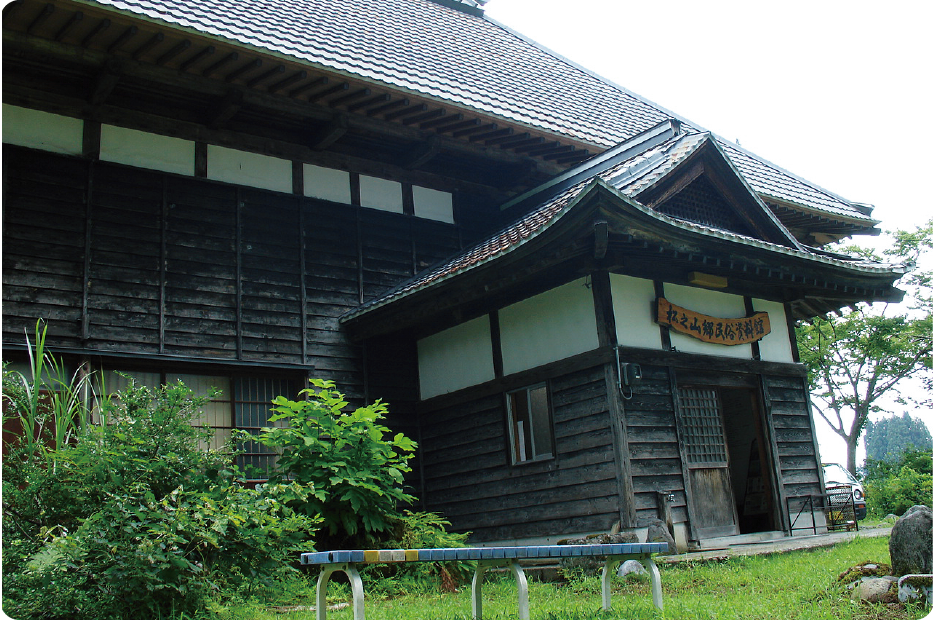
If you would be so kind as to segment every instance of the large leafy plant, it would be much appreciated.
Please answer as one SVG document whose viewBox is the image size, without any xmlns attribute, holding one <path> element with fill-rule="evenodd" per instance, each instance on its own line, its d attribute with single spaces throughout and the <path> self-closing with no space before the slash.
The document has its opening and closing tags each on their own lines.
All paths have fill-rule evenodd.
<svg viewBox="0 0 934 620">
<path fill-rule="evenodd" d="M 402 433 L 393 433 L 380 422 L 388 411 L 386 405 L 380 401 L 349 411 L 347 402 L 331 381 L 312 379 L 310 387 L 302 391 L 303 400 L 294 401 L 281 396 L 274 399 L 272 421 L 288 420 L 288 427 L 266 427 L 256 436 L 242 434 L 241 439 L 254 439 L 279 452 L 277 467 L 271 476 L 275 480 L 291 479 L 314 488 L 302 507 L 308 515 L 320 515 L 329 536 L 328 544 L 370 543 L 376 541 L 376 535 L 390 530 L 401 515 L 399 506 L 415 499 L 404 490 L 404 474 L 411 470 L 408 463 L 417 445 Z"/>
<path fill-rule="evenodd" d="M 209 598 L 225 593 L 269 587 L 273 579 L 293 569 L 289 561 L 299 549 L 308 550 L 318 519 L 290 508 L 302 504 L 313 489 L 294 480 L 250 490 L 239 484 L 231 450 L 202 450 L 201 445 L 212 431 L 194 424 L 206 399 L 195 397 L 181 382 L 155 389 L 133 386 L 96 405 L 102 425 L 86 424 L 90 413 L 83 399 L 73 410 L 55 406 L 55 394 L 33 398 L 37 384 L 42 392 L 67 387 L 61 382 L 50 385 L 48 369 L 62 366 L 42 349 L 40 337 L 33 359 L 46 359 L 29 380 L 17 373 L 4 371 L 3 392 L 5 409 L 36 433 L 6 442 L 3 466 L 3 608 L 10 616 L 26 618 L 117 618 L 164 617 L 176 612 L 203 609 Z M 53 429 L 63 410 L 72 424 L 59 433 Z"/>
</svg>

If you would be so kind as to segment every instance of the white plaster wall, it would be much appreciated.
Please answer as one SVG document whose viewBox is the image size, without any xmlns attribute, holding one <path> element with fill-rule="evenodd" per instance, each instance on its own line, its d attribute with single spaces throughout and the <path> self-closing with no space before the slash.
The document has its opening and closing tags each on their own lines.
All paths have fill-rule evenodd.
<svg viewBox="0 0 934 620">
<path fill-rule="evenodd" d="M 403 213 L 402 183 L 364 175 L 360 175 L 360 194 L 361 206 L 399 213 Z"/>
<path fill-rule="evenodd" d="M 207 178 L 214 180 L 289 193 L 292 193 L 292 165 L 291 161 L 264 155 L 242 151 L 214 145 L 208 145 L 207 162 Z"/>
<path fill-rule="evenodd" d="M 654 321 L 654 310 L 655 296 L 654 283 L 650 280 L 615 274 L 610 274 L 611 291 L 616 325 L 618 343 L 622 346 L 640 347 L 660 350 L 662 346 L 659 326 Z"/>
<path fill-rule="evenodd" d="M 304 163 L 303 167 L 304 195 L 345 204 L 351 204 L 350 179 L 350 173 L 346 171 L 322 167 Z"/>
<path fill-rule="evenodd" d="M 194 176 L 195 143 L 192 141 L 109 125 L 101 125 L 101 135 L 100 156 L 101 160 L 124 164 L 138 167 L 191 176 Z"/>
<path fill-rule="evenodd" d="M 598 342 L 592 293 L 587 279 L 579 279 L 502 309 L 499 313 L 504 372 L 507 375 L 570 357 L 576 354 L 596 349 Z"/>
<path fill-rule="evenodd" d="M 493 361 L 489 317 L 483 316 L 422 339 L 417 342 L 420 393 L 422 400 L 488 381 L 494 378 Z"/>
<path fill-rule="evenodd" d="M 83 120 L 15 106 L 2 104 L 2 141 L 6 143 L 65 154 L 80 155 L 83 151 Z"/>
<path fill-rule="evenodd" d="M 785 309 L 782 303 L 757 299 L 753 299 L 753 308 L 757 311 L 763 311 L 768 313 L 771 327 L 771 332 L 759 341 L 760 358 L 764 361 L 794 363 L 792 344 L 787 327 Z"/>
<path fill-rule="evenodd" d="M 415 216 L 454 224 L 453 197 L 451 193 L 418 186 L 413 186 L 413 190 L 414 212 Z"/>
<path fill-rule="evenodd" d="M 665 298 L 674 304 L 696 312 L 719 318 L 741 318 L 746 316 L 745 303 L 742 296 L 699 288 L 666 283 L 664 287 Z M 679 351 L 736 358 L 752 359 L 752 352 L 750 343 L 730 346 L 704 342 L 670 329 L 671 344 Z"/>
</svg>

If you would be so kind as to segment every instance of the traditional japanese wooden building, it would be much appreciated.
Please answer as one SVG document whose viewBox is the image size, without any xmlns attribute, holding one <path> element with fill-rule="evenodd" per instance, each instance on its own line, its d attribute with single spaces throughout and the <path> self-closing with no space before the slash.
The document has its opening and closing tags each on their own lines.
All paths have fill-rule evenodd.
<svg viewBox="0 0 934 620">
<path fill-rule="evenodd" d="M 571 63 L 487 18 L 468 0 L 230 0 L 16 0 L 3 10 L 3 359 L 23 359 L 26 332 L 45 319 L 49 346 L 72 363 L 101 371 L 118 387 L 122 372 L 150 384 L 181 378 L 195 389 L 222 388 L 204 416 L 222 441 L 234 429 L 264 426 L 271 397 L 294 392 L 311 376 L 332 379 L 356 402 L 383 398 L 393 406 L 390 424 L 416 438 L 420 446 L 413 487 L 424 508 L 439 511 L 478 542 L 539 539 L 640 527 L 669 512 L 679 543 L 763 531 L 791 533 L 796 499 L 823 489 L 804 368 L 797 362 L 792 323 L 862 301 L 898 299 L 901 268 L 822 251 L 826 243 L 852 235 L 878 233 L 870 208 L 824 190 Z M 255 449 L 242 462 L 262 467 L 270 456 Z"/>
</svg>

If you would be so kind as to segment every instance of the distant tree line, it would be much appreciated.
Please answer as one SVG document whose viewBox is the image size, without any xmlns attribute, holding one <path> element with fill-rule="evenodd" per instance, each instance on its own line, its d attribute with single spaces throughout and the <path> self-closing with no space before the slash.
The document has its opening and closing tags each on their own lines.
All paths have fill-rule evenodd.
<svg viewBox="0 0 934 620">
<path fill-rule="evenodd" d="M 888 417 L 875 422 L 867 422 L 865 435 L 867 461 L 884 461 L 892 464 L 899 459 L 903 452 L 911 449 L 924 451 L 932 449 L 932 435 L 924 422 L 919 418 L 913 418 L 906 412 L 900 417 Z"/>
</svg>

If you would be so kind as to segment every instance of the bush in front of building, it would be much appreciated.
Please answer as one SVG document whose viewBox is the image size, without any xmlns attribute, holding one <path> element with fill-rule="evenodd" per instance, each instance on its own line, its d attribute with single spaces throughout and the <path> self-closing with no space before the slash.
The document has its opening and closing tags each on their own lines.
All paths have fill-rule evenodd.
<svg viewBox="0 0 934 620">
<path fill-rule="evenodd" d="M 932 508 L 932 450 L 911 450 L 904 451 L 895 462 L 867 460 L 864 479 L 869 514 L 877 518 L 883 518 L 889 514 L 901 515 L 914 505 L 924 505 Z"/>
<path fill-rule="evenodd" d="M 375 547 L 391 535 L 391 531 L 402 516 L 401 507 L 416 500 L 404 488 L 404 474 L 412 470 L 408 464 L 417 445 L 402 433 L 393 433 L 380 422 L 387 412 L 387 405 L 380 401 L 346 412 L 348 403 L 331 381 L 311 379 L 311 386 L 300 393 L 302 400 L 293 401 L 281 396 L 273 400 L 275 415 L 270 418 L 271 423 L 286 419 L 288 426 L 263 428 L 257 436 L 239 432 L 242 440 L 254 440 L 275 450 L 279 455 L 275 469 L 271 472 L 270 481 L 294 480 L 314 489 L 300 510 L 309 515 L 321 515 L 323 530 L 316 539 L 321 549 Z"/>
<path fill-rule="evenodd" d="M 290 509 L 290 504 L 303 502 L 313 489 L 294 481 L 252 490 L 239 485 L 230 450 L 203 450 L 201 446 L 211 431 L 194 425 L 203 404 L 182 383 L 155 389 L 134 386 L 96 407 L 101 424 L 74 423 L 62 441 L 55 441 L 55 411 L 48 398 L 29 399 L 29 388 L 36 386 L 44 393 L 61 386 L 44 385 L 49 374 L 41 369 L 31 379 L 14 372 L 3 372 L 5 417 L 35 430 L 33 438 L 5 436 L 3 470 L 3 611 L 18 618 L 55 618 L 78 617 L 111 618 L 164 617 L 178 612 L 203 608 L 206 600 L 220 592 L 257 591 L 291 568 L 297 550 L 307 550 L 318 520 Z M 89 419 L 88 408 L 75 413 Z"/>
</svg>

